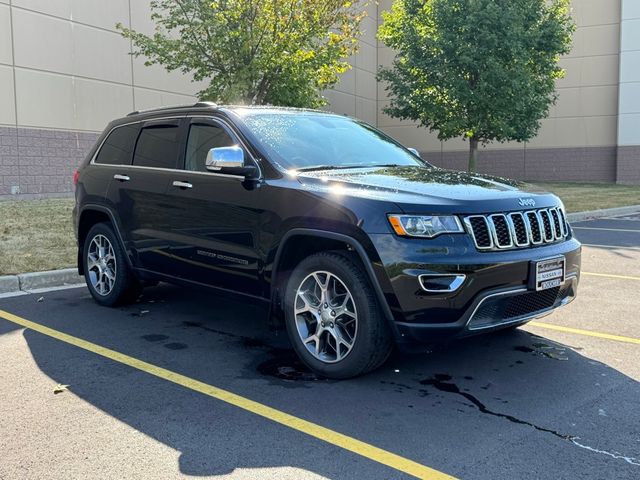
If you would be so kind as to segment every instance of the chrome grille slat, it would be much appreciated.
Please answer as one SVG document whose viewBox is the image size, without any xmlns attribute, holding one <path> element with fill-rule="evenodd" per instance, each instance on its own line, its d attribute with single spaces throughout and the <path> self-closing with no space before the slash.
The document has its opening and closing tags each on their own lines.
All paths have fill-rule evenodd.
<svg viewBox="0 0 640 480">
<path fill-rule="evenodd" d="M 494 213 L 468 216 L 463 219 L 467 230 L 471 235 L 477 249 L 483 251 L 492 251 L 519 248 L 523 248 L 553 243 L 564 240 L 569 234 L 569 229 L 564 212 L 559 206 L 551 208 L 503 213 Z"/>
</svg>

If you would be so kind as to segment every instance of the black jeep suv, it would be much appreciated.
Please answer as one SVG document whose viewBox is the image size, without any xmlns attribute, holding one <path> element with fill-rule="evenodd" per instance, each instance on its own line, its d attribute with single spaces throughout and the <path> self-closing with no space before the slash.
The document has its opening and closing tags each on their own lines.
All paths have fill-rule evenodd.
<svg viewBox="0 0 640 480">
<path fill-rule="evenodd" d="M 221 107 L 203 101 L 192 106 L 136 112 L 110 123 L 76 174 L 76 204 L 74 216 L 78 242 L 78 267 L 97 303 L 110 306 L 138 297 L 142 286 L 161 281 L 209 287 L 254 297 L 269 303 L 271 321 L 284 323 L 296 352 L 310 368 L 328 377 L 343 378 L 368 372 L 384 363 L 394 345 L 407 346 L 520 325 L 572 301 L 577 291 L 581 248 L 565 219 L 562 203 L 553 194 L 524 192 L 515 183 L 496 178 L 438 169 L 370 125 L 346 117 L 318 111 L 260 107 Z"/>
</svg>

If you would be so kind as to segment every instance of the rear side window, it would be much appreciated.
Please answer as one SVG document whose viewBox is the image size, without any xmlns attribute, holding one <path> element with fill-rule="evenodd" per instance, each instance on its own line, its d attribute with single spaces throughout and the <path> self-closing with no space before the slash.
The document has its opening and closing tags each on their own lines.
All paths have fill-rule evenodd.
<svg viewBox="0 0 640 480">
<path fill-rule="evenodd" d="M 179 127 L 171 125 L 157 125 L 143 128 L 140 134 L 137 142 L 133 161 L 133 165 L 137 166 L 176 169 L 179 151 Z"/>
<path fill-rule="evenodd" d="M 127 165 L 131 164 L 132 154 L 139 127 L 134 124 L 115 128 L 107 137 L 95 159 L 95 163 L 115 165 Z"/>
</svg>

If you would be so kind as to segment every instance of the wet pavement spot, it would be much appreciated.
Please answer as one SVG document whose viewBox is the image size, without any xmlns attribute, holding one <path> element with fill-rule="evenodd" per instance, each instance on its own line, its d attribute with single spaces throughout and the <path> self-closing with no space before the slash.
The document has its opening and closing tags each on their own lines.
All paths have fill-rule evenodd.
<svg viewBox="0 0 640 480">
<path fill-rule="evenodd" d="M 548 358 L 561 361 L 567 361 L 569 356 L 566 356 L 566 347 L 555 346 L 544 343 L 537 342 L 539 343 L 534 343 L 530 346 L 525 346 L 523 345 L 514 347 L 514 350 L 523 353 L 531 353 Z"/>
<path fill-rule="evenodd" d="M 263 375 L 271 376 L 283 380 L 290 382 L 298 382 L 296 381 L 310 382 L 322 380 L 327 380 L 326 378 L 316 374 L 313 372 L 301 362 L 293 351 L 281 349 L 275 349 L 270 352 L 271 358 L 258 364 L 256 368 Z"/>
<path fill-rule="evenodd" d="M 163 345 L 163 347 L 164 347 L 171 350 L 180 350 L 188 348 L 188 345 L 187 345 L 183 343 L 176 342 L 172 342 L 174 343 L 168 343 Z"/>
<path fill-rule="evenodd" d="M 149 342 L 158 342 L 166 340 L 169 338 L 167 335 L 155 334 L 149 334 L 145 335 L 141 335 L 143 336 L 139 337 Z"/>
</svg>

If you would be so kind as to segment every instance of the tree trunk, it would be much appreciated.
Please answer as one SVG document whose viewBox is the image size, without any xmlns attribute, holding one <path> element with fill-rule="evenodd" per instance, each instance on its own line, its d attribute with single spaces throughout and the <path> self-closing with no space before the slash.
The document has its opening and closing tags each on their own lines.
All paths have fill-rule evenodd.
<svg viewBox="0 0 640 480">
<path fill-rule="evenodd" d="M 476 171 L 477 158 L 478 150 L 478 138 L 474 137 L 469 138 L 470 146 L 468 166 L 468 172 L 473 173 Z"/>
</svg>

